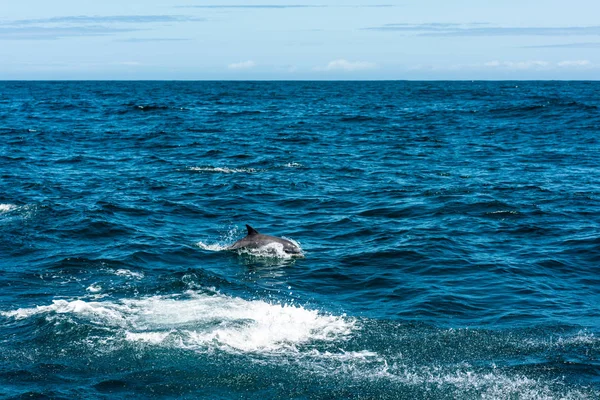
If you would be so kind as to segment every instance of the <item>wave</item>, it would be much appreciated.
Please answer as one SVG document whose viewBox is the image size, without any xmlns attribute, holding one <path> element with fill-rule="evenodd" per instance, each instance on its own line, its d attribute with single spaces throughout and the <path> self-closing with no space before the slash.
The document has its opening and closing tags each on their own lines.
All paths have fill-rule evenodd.
<svg viewBox="0 0 600 400">
<path fill-rule="evenodd" d="M 303 167 L 303 165 L 299 163 L 295 162 L 289 162 L 291 163 L 287 163 L 283 166 L 290 168 L 298 168 Z"/>
<path fill-rule="evenodd" d="M 7 213 L 16 210 L 18 207 L 16 205 L 12 204 L 0 204 L 0 214 L 5 213 Z"/>
<path fill-rule="evenodd" d="M 102 287 L 98 284 L 92 284 L 86 288 L 86 292 L 87 291 L 91 293 L 97 293 L 101 291 L 102 291 Z"/>
<path fill-rule="evenodd" d="M 118 269 L 113 271 L 114 274 L 118 276 L 136 279 L 143 279 L 145 274 L 141 272 L 137 272 L 126 269 Z"/>
<path fill-rule="evenodd" d="M 527 348 L 539 348 L 543 349 L 564 348 L 570 346 L 596 346 L 600 344 L 600 338 L 587 330 L 581 330 L 571 336 L 561 336 L 551 337 L 547 339 L 531 338 L 524 340 L 524 343 Z"/>
<path fill-rule="evenodd" d="M 550 338 L 550 342 L 513 333 L 509 334 L 470 330 L 429 330 L 423 327 L 411 332 L 415 326 L 379 321 L 358 320 L 344 315 L 333 315 L 295 305 L 270 303 L 262 300 L 247 300 L 214 292 L 187 291 L 183 294 L 99 301 L 56 299 L 52 304 L 1 312 L 0 317 L 26 321 L 27 326 L 43 327 L 45 334 L 49 327 L 53 337 L 61 337 L 67 329 L 70 335 L 76 330 L 86 335 L 81 342 L 99 356 L 123 349 L 134 350 L 137 358 L 155 349 L 165 351 L 171 356 L 174 350 L 181 351 L 176 359 L 185 361 L 186 353 L 196 362 L 198 355 L 213 357 L 216 351 L 236 357 L 249 369 L 266 367 L 268 371 L 278 373 L 277 367 L 293 373 L 295 379 L 330 383 L 334 387 L 351 384 L 361 393 L 367 387 L 372 396 L 387 398 L 394 392 L 408 398 L 419 398 L 425 392 L 432 398 L 546 399 L 551 398 L 580 399 L 597 398 L 595 387 L 575 386 L 568 379 L 537 373 L 540 369 L 555 368 L 553 362 L 535 360 L 532 346 L 543 352 L 555 346 L 584 345 L 575 350 L 592 349 L 588 346 L 598 342 L 593 334 L 583 331 L 574 336 Z M 526 354 L 515 364 L 501 357 L 489 366 L 460 360 L 462 354 L 469 353 L 474 358 L 488 359 L 489 353 L 494 354 L 499 347 L 511 354 Z M 420 358 L 428 346 L 439 347 L 440 351 L 438 362 Z M 393 342 L 379 343 L 382 337 L 392 338 Z M 217 357 L 217 367 L 224 358 Z M 231 358 L 224 360 L 230 366 Z"/>
<path fill-rule="evenodd" d="M 168 110 L 173 107 L 171 107 L 163 105 L 156 105 L 148 104 L 146 105 L 136 105 L 132 106 L 134 110 L 135 109 L 142 111 L 146 111 L 163 110 Z"/>
<path fill-rule="evenodd" d="M 407 387 L 413 387 L 420 392 L 426 390 L 432 398 L 446 398 L 450 392 L 452 398 L 485 399 L 510 399 L 515 398 L 536 400 L 557 398 L 566 399 L 591 399 L 596 397 L 589 393 L 588 387 L 581 390 L 573 388 L 566 388 L 560 381 L 550 381 L 540 378 L 531 378 L 521 374 L 509 374 L 499 369 L 495 369 L 491 371 L 482 371 L 477 368 L 466 363 L 452 366 L 438 367 L 412 367 L 399 362 L 390 366 L 386 364 L 366 372 L 361 368 L 346 368 L 346 373 L 356 381 L 366 380 L 371 381 L 388 381 L 396 384 L 403 388 Z"/>
<path fill-rule="evenodd" d="M 344 340 L 356 329 L 356 321 L 350 318 L 325 314 L 299 306 L 269 303 L 261 300 L 246 300 L 217 293 L 200 293 L 189 291 L 183 295 L 157 296 L 135 299 L 124 299 L 116 301 L 53 300 L 52 304 L 1 312 L 2 316 L 18 320 L 41 316 L 56 323 L 56 327 L 66 320 L 77 320 L 80 324 L 106 327 L 113 331 L 113 339 L 128 342 L 142 342 L 150 345 L 172 347 L 204 352 L 218 350 L 234 353 L 258 353 L 299 352 L 299 346 L 315 342 L 328 342 Z"/>
<path fill-rule="evenodd" d="M 200 172 L 219 173 L 231 174 L 232 173 L 255 173 L 258 171 L 253 168 L 239 168 L 217 167 L 189 167 L 189 170 L 194 171 Z"/>
<path fill-rule="evenodd" d="M 559 99 L 548 100 L 542 97 L 543 102 L 530 102 L 518 104 L 503 105 L 499 107 L 489 109 L 488 111 L 492 114 L 502 114 L 514 116 L 526 116 L 535 115 L 541 113 L 549 113 L 562 110 L 560 109 L 572 109 L 573 112 L 580 111 L 596 111 L 599 107 L 596 105 L 578 101 L 571 101 Z"/>
<path fill-rule="evenodd" d="M 31 204 L 19 205 L 8 203 L 0 203 L 0 216 L 3 216 L 3 219 L 13 219 L 30 220 L 42 209 L 46 207 L 35 204 Z"/>
</svg>

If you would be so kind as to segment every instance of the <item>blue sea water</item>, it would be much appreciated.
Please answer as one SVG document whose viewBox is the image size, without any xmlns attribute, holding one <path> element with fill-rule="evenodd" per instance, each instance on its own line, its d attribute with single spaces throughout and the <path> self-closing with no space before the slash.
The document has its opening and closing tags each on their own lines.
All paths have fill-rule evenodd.
<svg viewBox="0 0 600 400">
<path fill-rule="evenodd" d="M 442 399 L 596 399 L 600 391 L 600 82 L 0 82 L 0 397 L 7 398 Z M 306 258 L 290 258 L 276 250 L 234 254 L 223 249 L 245 235 L 245 223 L 263 232 L 299 242 Z"/>
</svg>

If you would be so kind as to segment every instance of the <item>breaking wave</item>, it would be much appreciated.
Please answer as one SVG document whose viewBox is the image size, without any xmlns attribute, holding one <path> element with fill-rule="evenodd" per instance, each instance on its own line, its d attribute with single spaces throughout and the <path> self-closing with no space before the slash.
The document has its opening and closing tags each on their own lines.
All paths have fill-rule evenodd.
<svg viewBox="0 0 600 400">
<path fill-rule="evenodd" d="M 255 173 L 258 171 L 253 168 L 239 168 L 217 167 L 188 167 L 191 171 L 211 173 L 222 173 L 226 174 L 241 173 Z"/>
<path fill-rule="evenodd" d="M 3 213 L 10 212 L 16 209 L 17 207 L 16 205 L 12 204 L 0 204 L 0 213 Z"/>
<path fill-rule="evenodd" d="M 357 325 L 354 319 L 325 314 L 299 306 L 269 303 L 261 300 L 245 300 L 216 293 L 210 294 L 189 291 L 180 296 L 156 296 L 137 299 L 125 299 L 118 301 L 53 300 L 52 304 L 1 312 L 2 316 L 19 320 L 39 315 L 52 319 L 77 316 L 86 324 L 108 327 L 116 331 L 116 337 L 127 341 L 202 351 L 218 349 L 229 352 L 258 352 L 263 353 L 287 351 L 298 351 L 298 347 L 316 341 L 332 341 L 343 340 L 351 334 Z"/>
</svg>

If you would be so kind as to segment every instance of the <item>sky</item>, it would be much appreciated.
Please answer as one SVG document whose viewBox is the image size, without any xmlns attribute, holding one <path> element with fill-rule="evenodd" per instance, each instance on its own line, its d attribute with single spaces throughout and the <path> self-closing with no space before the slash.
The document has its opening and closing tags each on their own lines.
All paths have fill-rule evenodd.
<svg viewBox="0 0 600 400">
<path fill-rule="evenodd" d="M 481 79 L 600 79 L 600 0 L 373 0 L 251 0 L 164 0 L 160 2 L 135 0 L 0 0 L 0 80 L 25 79 L 290 80 L 358 80 L 404 79 L 427 80 L 452 79 L 470 80 Z"/>
</svg>

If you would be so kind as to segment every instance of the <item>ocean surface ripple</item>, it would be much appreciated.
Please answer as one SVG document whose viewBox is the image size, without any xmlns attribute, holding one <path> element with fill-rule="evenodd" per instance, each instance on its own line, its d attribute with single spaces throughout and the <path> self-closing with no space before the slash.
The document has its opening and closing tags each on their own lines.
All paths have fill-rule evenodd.
<svg viewBox="0 0 600 400">
<path fill-rule="evenodd" d="M 450 399 L 600 399 L 600 82 L 0 82 L 0 398 L 113 398 Z M 244 224 L 297 241 L 307 257 L 295 260 L 278 253 L 231 253 L 223 249 L 245 235 Z"/>
</svg>

